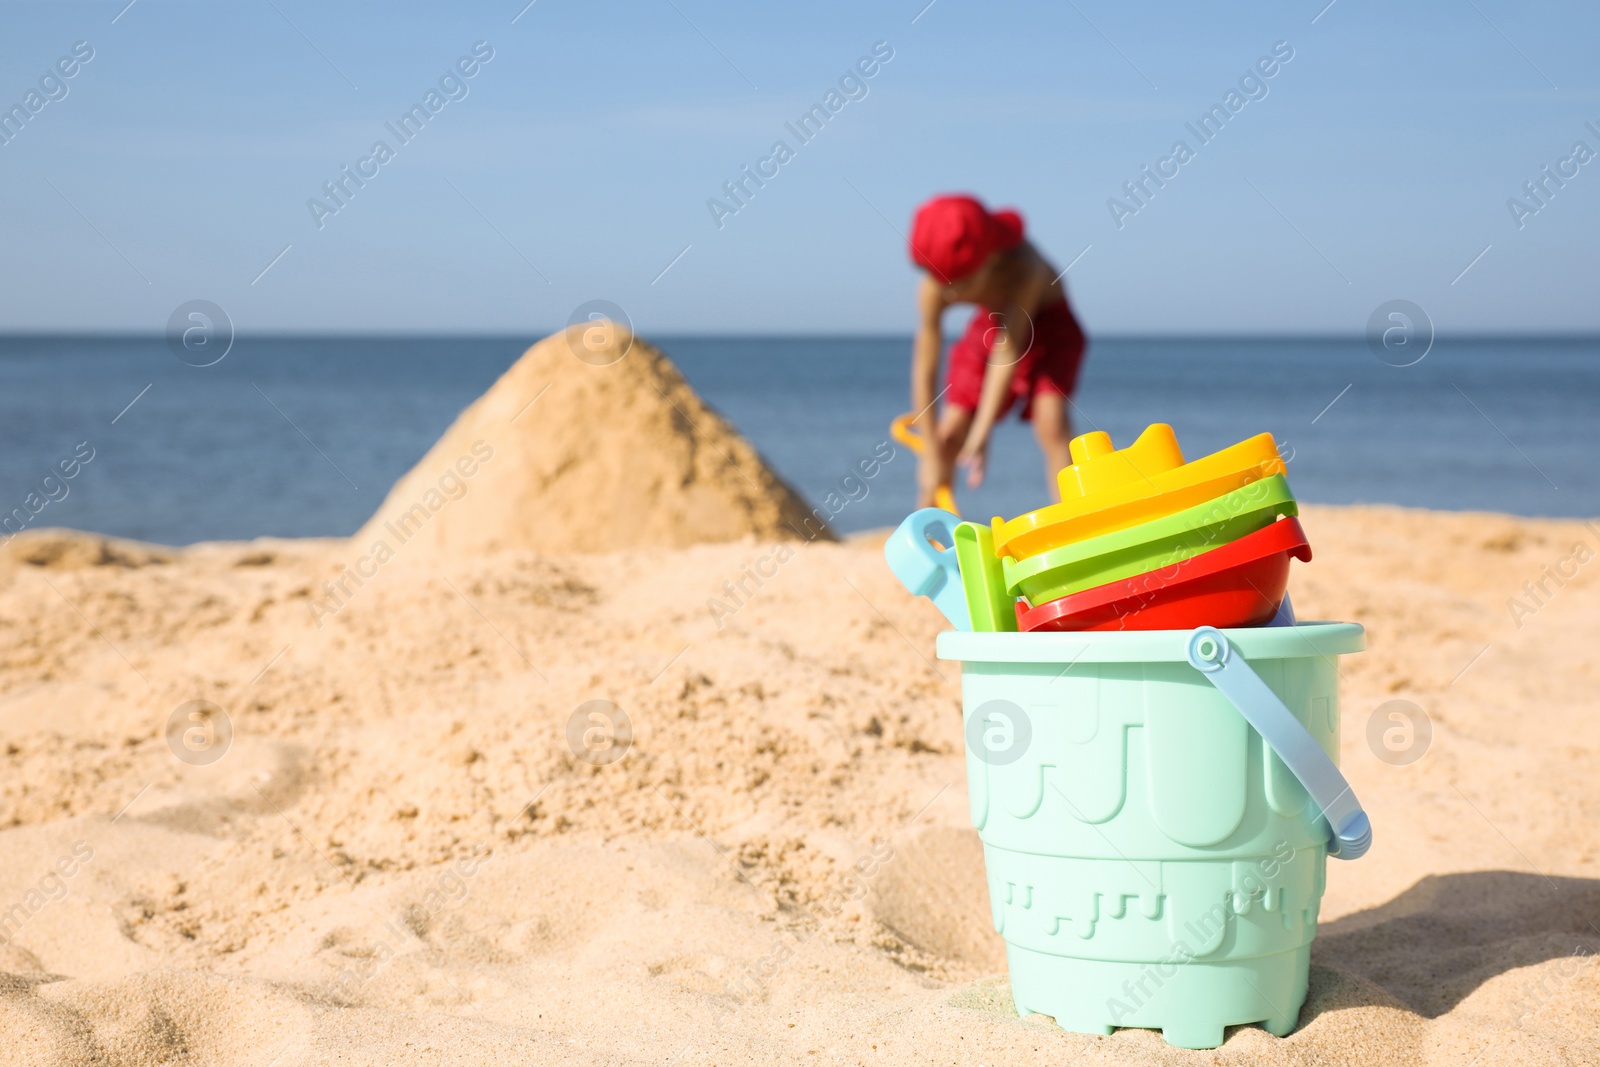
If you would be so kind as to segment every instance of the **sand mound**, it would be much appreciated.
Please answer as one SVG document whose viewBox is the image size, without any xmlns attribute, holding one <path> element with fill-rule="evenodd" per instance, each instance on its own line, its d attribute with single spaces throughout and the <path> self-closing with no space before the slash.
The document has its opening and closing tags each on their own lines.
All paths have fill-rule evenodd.
<svg viewBox="0 0 1600 1067">
<path fill-rule="evenodd" d="M 755 536 L 764 540 L 830 538 L 800 497 L 724 419 L 706 405 L 662 352 L 620 328 L 607 325 L 556 333 L 533 346 L 457 420 L 413 470 L 401 479 L 355 540 L 364 547 L 381 540 L 390 548 L 463 554 L 510 550 L 595 552 L 646 546 L 676 547 Z"/>
</svg>

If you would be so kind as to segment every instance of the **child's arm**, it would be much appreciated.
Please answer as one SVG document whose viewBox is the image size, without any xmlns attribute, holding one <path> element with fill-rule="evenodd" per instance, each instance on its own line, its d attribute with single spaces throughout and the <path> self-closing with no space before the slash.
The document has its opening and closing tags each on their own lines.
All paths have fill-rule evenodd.
<svg viewBox="0 0 1600 1067">
<path fill-rule="evenodd" d="M 932 506 L 938 488 L 951 482 L 952 465 L 947 451 L 937 432 L 936 385 L 942 346 L 941 317 L 947 305 L 941 288 L 929 277 L 924 277 L 918 289 L 919 323 L 913 344 L 911 394 L 915 415 L 914 425 L 924 444 L 918 463 L 918 507 Z"/>
<path fill-rule="evenodd" d="M 935 389 L 942 348 L 942 333 L 941 318 L 946 305 L 941 288 L 929 276 L 924 276 L 917 291 L 919 322 L 913 345 L 911 383 L 912 410 L 916 413 L 914 427 L 931 449 L 936 439 Z"/>
</svg>

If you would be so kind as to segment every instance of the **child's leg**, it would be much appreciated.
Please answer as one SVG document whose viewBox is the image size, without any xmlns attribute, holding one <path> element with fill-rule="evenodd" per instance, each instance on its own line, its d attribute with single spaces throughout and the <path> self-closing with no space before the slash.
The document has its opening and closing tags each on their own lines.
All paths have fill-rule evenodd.
<svg viewBox="0 0 1600 1067">
<path fill-rule="evenodd" d="M 1072 431 L 1067 397 L 1051 389 L 1040 389 L 1032 397 L 1032 418 L 1036 438 L 1043 453 L 1047 485 L 1052 500 L 1060 501 L 1060 493 L 1056 475 L 1063 468 L 1071 464 L 1070 445 Z"/>
<path fill-rule="evenodd" d="M 973 410 L 947 403 L 940 413 L 937 428 L 937 443 L 943 462 L 943 469 L 949 470 L 953 468 L 956 457 L 964 444 L 975 414 Z"/>
<path fill-rule="evenodd" d="M 937 506 L 939 499 L 938 488 L 952 483 L 955 460 L 964 442 L 974 414 L 973 410 L 947 403 L 938 417 L 932 442 L 927 442 L 918 464 L 917 476 L 918 488 L 918 508 Z"/>
<path fill-rule="evenodd" d="M 951 485 L 955 472 L 955 458 L 966 441 L 966 432 L 973 422 L 973 410 L 955 405 L 945 405 L 933 430 L 933 440 L 927 442 L 917 463 L 917 507 L 939 507 L 939 486 Z"/>
</svg>

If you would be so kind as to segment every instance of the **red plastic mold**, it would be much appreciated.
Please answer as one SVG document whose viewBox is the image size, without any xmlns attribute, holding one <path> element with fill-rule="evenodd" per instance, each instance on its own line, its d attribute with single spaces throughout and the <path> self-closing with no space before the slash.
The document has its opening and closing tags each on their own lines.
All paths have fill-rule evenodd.
<svg viewBox="0 0 1600 1067">
<path fill-rule="evenodd" d="M 1263 529 L 1168 567 L 1103 585 L 1032 607 L 1019 599 L 1016 607 L 1020 631 L 1084 631 L 1186 629 L 1207 625 L 1223 628 L 1263 625 L 1272 619 L 1285 596 L 1291 556 L 1309 563 L 1312 553 L 1298 518 L 1286 517 Z"/>
</svg>

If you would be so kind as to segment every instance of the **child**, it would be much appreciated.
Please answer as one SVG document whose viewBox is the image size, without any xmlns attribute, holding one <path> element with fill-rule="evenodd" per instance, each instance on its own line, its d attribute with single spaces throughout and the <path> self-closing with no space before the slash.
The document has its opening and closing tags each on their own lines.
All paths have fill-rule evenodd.
<svg viewBox="0 0 1600 1067">
<path fill-rule="evenodd" d="M 909 245 L 912 261 L 927 272 L 918 289 L 920 320 L 913 347 L 911 391 L 918 431 L 935 446 L 923 449 L 918 472 L 918 508 L 932 506 L 938 487 L 949 484 L 956 464 L 968 469 L 968 487 L 977 488 L 984 478 L 987 446 L 993 427 L 1020 398 L 1022 420 L 1031 420 L 1045 460 L 1047 484 L 1053 499 L 1060 499 L 1055 474 L 1071 462 L 1069 445 L 1072 435 L 1068 407 L 1087 342 L 1067 300 L 1058 272 L 1023 236 L 1023 219 L 1014 211 L 991 212 L 971 196 L 938 196 L 921 205 L 915 216 Z M 943 410 L 936 419 L 933 410 L 942 343 L 941 316 L 946 308 L 959 302 L 978 305 L 964 335 L 951 347 Z"/>
</svg>

